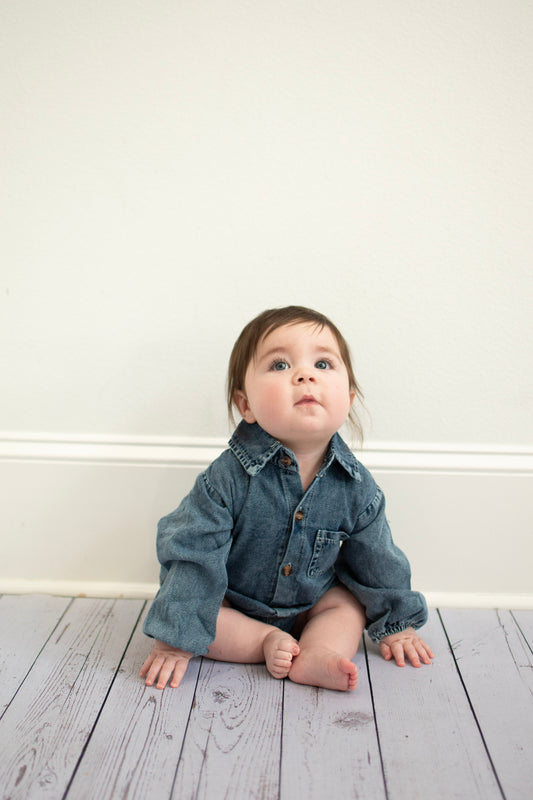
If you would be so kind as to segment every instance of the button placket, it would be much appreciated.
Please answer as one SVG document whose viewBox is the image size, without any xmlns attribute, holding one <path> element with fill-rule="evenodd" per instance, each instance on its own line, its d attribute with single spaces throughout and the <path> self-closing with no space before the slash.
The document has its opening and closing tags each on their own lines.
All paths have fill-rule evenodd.
<svg viewBox="0 0 533 800">
<path fill-rule="evenodd" d="M 306 514 L 302 507 L 297 507 L 292 516 L 292 529 L 287 547 L 283 559 L 279 568 L 279 576 L 273 600 L 274 604 L 287 605 L 296 602 L 296 597 L 293 593 L 297 591 L 298 580 L 297 576 L 301 557 L 302 542 L 301 537 L 303 533 L 304 521 Z M 290 581 L 286 579 L 293 575 Z"/>
</svg>

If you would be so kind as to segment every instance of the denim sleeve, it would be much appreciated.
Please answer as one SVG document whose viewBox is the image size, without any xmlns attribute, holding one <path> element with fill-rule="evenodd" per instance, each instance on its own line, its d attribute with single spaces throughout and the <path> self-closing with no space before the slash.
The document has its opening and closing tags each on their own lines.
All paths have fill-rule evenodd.
<svg viewBox="0 0 533 800">
<path fill-rule="evenodd" d="M 359 516 L 352 534 L 343 544 L 338 557 L 336 569 L 338 578 L 365 607 L 367 620 L 366 626 L 371 639 L 376 642 L 388 635 L 402 631 L 409 627 L 420 628 L 427 620 L 427 608 L 424 596 L 411 590 L 411 574 L 409 562 L 403 552 L 394 544 L 385 514 L 385 499 L 380 488 L 376 486 L 376 492 L 372 501 Z"/>
<path fill-rule="evenodd" d="M 157 553 L 161 566 L 161 585 L 145 620 L 144 631 L 147 635 L 197 655 L 204 655 L 215 638 L 217 615 L 227 589 L 226 563 L 230 547 L 233 522 L 231 511 L 215 488 L 209 482 L 206 472 L 198 476 L 192 490 L 177 509 L 159 522 L 157 537 Z"/>
</svg>

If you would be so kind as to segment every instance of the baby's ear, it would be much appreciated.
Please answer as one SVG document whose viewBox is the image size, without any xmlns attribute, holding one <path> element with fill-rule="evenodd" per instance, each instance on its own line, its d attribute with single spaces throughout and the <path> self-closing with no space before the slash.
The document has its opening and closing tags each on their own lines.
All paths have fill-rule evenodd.
<svg viewBox="0 0 533 800">
<path fill-rule="evenodd" d="M 233 402 L 244 420 L 249 423 L 253 423 L 257 421 L 256 420 L 249 405 L 247 398 L 244 392 L 240 390 L 235 390 L 233 397 Z"/>
</svg>

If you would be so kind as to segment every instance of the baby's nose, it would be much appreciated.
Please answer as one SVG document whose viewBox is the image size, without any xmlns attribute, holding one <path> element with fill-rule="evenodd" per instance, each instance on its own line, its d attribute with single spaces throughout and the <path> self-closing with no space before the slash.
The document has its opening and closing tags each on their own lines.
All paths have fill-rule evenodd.
<svg viewBox="0 0 533 800">
<path fill-rule="evenodd" d="M 311 374 L 303 373 L 298 378 L 298 382 L 303 382 L 307 380 L 313 382 L 315 381 L 315 377 Z"/>
</svg>

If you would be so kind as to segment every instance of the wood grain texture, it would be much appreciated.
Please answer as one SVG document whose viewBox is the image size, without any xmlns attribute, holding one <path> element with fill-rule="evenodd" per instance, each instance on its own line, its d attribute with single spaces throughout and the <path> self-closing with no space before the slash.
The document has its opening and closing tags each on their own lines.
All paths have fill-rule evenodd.
<svg viewBox="0 0 533 800">
<path fill-rule="evenodd" d="M 416 669 L 408 665 L 402 669 L 382 659 L 376 646 L 369 643 L 369 670 L 375 705 L 375 712 L 389 800 L 403 800 L 407 797 L 440 800 L 464 799 L 501 800 L 501 795 L 480 735 L 458 675 L 437 614 L 434 610 L 421 634 L 437 655 L 432 665 Z"/>
<path fill-rule="evenodd" d="M 250 800 L 278 800 L 279 786 L 283 682 L 271 678 L 264 665 L 243 665 L 216 662 L 204 659 L 200 673 L 199 684 L 172 796 L 175 800 L 187 800 L 192 797 L 201 800 L 235 800 L 239 798 Z"/>
<path fill-rule="evenodd" d="M 354 693 L 334 692 L 273 680 L 263 665 L 223 664 L 200 658 L 192 661 L 180 689 L 160 691 L 145 686 L 138 673 L 151 644 L 142 634 L 141 601 L 1 596 L 0 601 L 0 694 L 7 706 L 0 720 L 0 799 L 156 800 L 200 798 L 204 800 L 288 800 L 359 797 L 370 800 L 390 800 L 465 800 L 524 800 L 531 796 L 533 728 L 533 611 L 442 610 L 446 633 L 435 610 L 422 633 L 437 653 L 432 667 L 401 669 L 383 660 L 377 647 L 367 641 L 367 660 L 361 647 L 355 659 L 359 672 L 359 685 Z"/>
<path fill-rule="evenodd" d="M 146 687 L 139 675 L 140 668 L 151 648 L 150 640 L 142 634 L 142 624 L 146 611 L 135 632 L 69 792 L 69 796 L 78 800 L 102 800 L 120 798 L 151 800 L 161 800 L 170 796 L 195 691 L 201 659 L 193 659 L 178 689 L 158 690 L 152 687 Z"/>
<path fill-rule="evenodd" d="M 0 599 L 0 718 L 19 687 L 24 681 L 26 676 L 55 627 L 71 602 L 71 598 L 65 598 L 35 595 L 19 596 L 4 595 Z"/>
<path fill-rule="evenodd" d="M 280 800 L 292 800 L 295 796 L 312 800 L 323 800 L 331 795 L 346 800 L 353 798 L 370 798 L 380 800 L 386 798 L 363 643 L 354 659 L 359 671 L 358 686 L 354 692 L 337 692 L 285 682 L 283 726 L 283 743 Z"/>
<path fill-rule="evenodd" d="M 510 611 L 449 609 L 441 611 L 459 669 L 504 793 L 506 800 L 523 800 L 533 794 L 533 655 Z"/>
<path fill-rule="evenodd" d="M 0 728 L 0 751 L 2 755 L 0 782 L 6 798 L 25 800 L 62 797 L 103 703 L 142 605 L 141 601 L 120 601 L 77 599 L 72 604 L 43 650 L 30 675 L 5 713 Z"/>
</svg>

